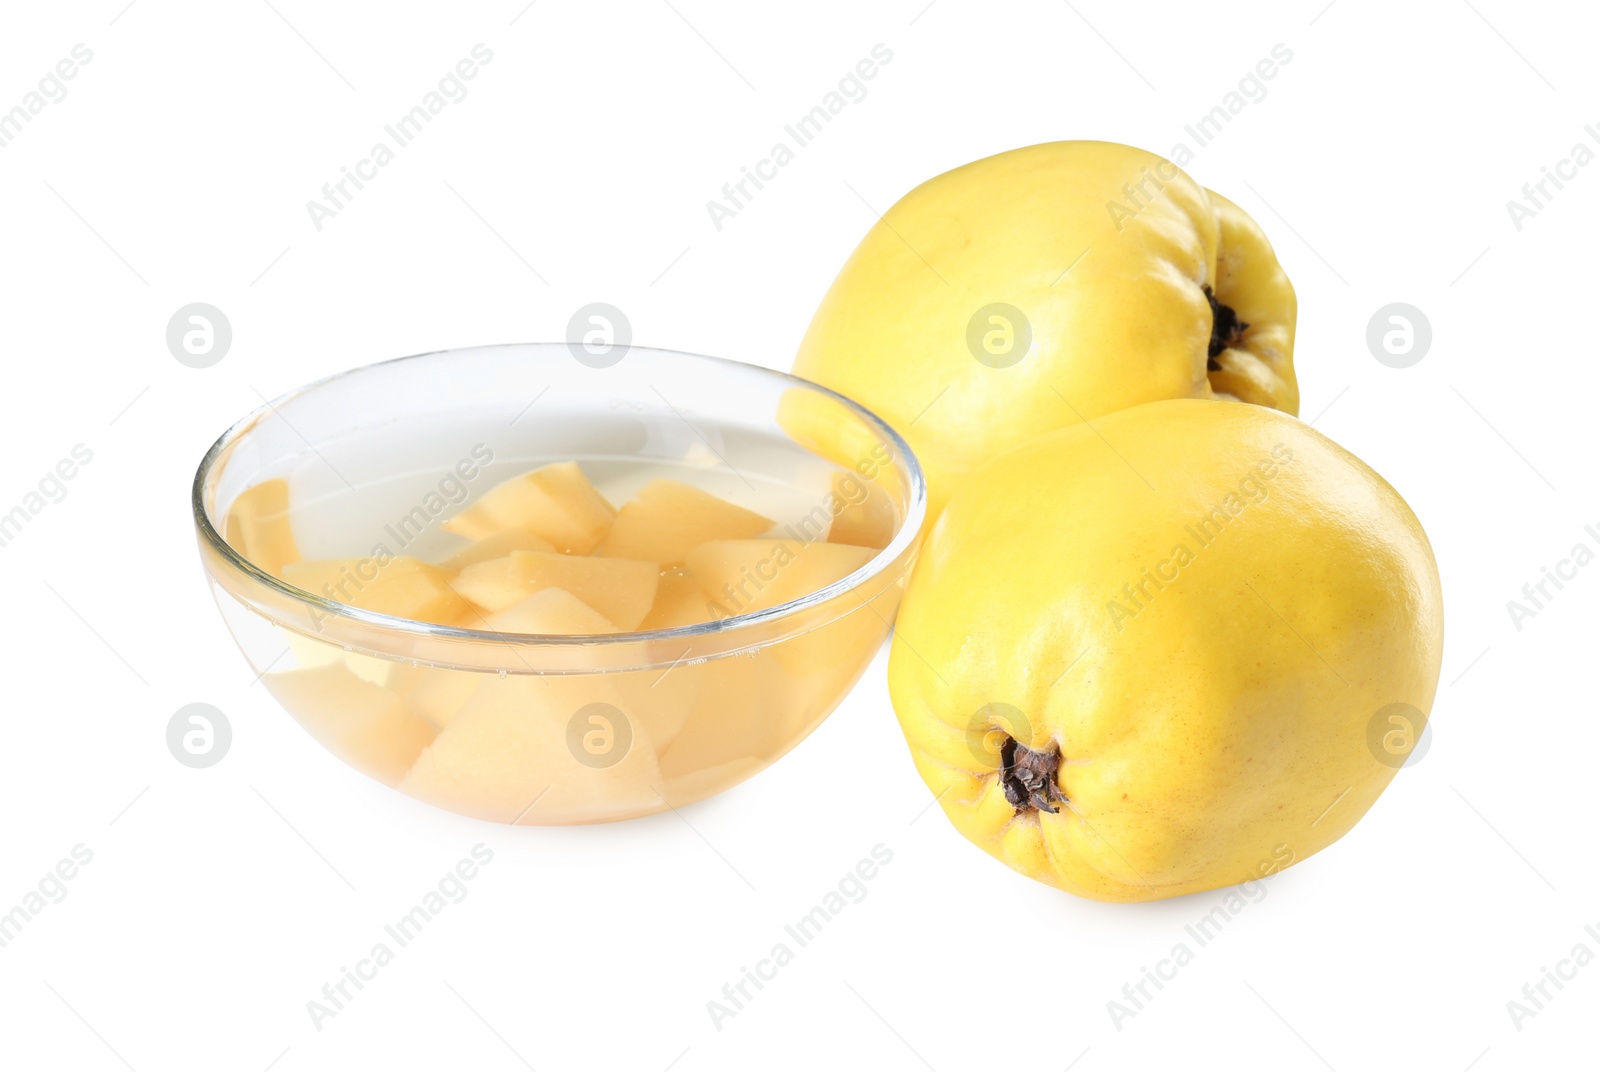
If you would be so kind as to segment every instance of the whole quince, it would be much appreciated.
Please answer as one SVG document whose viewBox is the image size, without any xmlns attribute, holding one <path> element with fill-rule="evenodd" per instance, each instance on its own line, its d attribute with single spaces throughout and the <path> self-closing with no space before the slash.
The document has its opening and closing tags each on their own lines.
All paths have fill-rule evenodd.
<svg viewBox="0 0 1600 1072">
<path fill-rule="evenodd" d="M 1384 790 L 1422 729 L 1436 689 L 1442 654 L 1442 599 L 1435 560 L 1421 525 L 1398 493 L 1362 462 L 1300 421 L 1271 409 L 1207 400 L 1173 400 L 1143 405 L 1040 438 L 986 464 L 959 490 L 928 535 L 900 610 L 890 662 L 891 695 L 918 770 L 957 829 L 983 849 L 1025 875 L 1083 896 L 1110 901 L 1147 901 L 1262 878 L 1321 850 L 1350 830 Z"/>
<path fill-rule="evenodd" d="M 1136 148 L 1107 142 L 1069 141 L 1026 147 L 970 163 L 923 183 L 890 208 L 864 237 L 823 298 L 799 349 L 793 371 L 858 401 L 902 432 L 921 461 L 929 484 L 929 517 L 933 519 L 960 478 L 988 457 L 1047 432 L 1151 400 L 1226 397 L 1297 412 L 1298 394 L 1292 363 L 1296 310 L 1295 294 L 1263 232 L 1241 208 L 1202 187 L 1169 160 Z"/>
</svg>

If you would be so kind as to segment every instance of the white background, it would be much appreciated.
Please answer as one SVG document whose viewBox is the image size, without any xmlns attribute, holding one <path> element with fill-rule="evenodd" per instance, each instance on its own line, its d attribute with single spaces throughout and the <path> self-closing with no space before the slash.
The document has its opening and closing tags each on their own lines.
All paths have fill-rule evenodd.
<svg viewBox="0 0 1600 1072">
<path fill-rule="evenodd" d="M 1414 3 L 825 2 L 779 6 L 693 0 L 320 4 L 299 0 L 98 0 L 7 9 L 0 32 L 0 108 L 9 108 L 80 41 L 95 58 L 0 154 L 0 323 L 5 353 L 0 509 L 10 509 L 78 442 L 95 458 L 0 556 L 9 672 L 0 763 L 0 907 L 10 908 L 80 842 L 94 858 L 0 955 L 0 1065 L 92 1069 L 531 1068 L 1070 1068 L 1485 1069 L 1592 1066 L 1600 965 L 1586 968 L 1518 1031 L 1505 1005 L 1600 923 L 1592 815 L 1600 741 L 1593 678 L 1600 567 L 1590 567 L 1518 631 L 1505 605 L 1600 522 L 1595 476 L 1597 166 L 1587 168 L 1519 231 L 1505 206 L 1598 122 L 1593 25 L 1576 5 L 1436 0 Z M 923 178 L 995 151 L 1058 138 L 1109 138 L 1165 153 L 1278 42 L 1294 59 L 1187 169 L 1261 220 L 1298 288 L 1302 415 L 1386 474 L 1426 523 L 1443 572 L 1449 629 L 1431 748 L 1344 841 L 1284 874 L 1120 1031 L 1106 1009 L 1220 900 L 1220 892 L 1135 907 L 1086 902 L 1015 876 L 952 832 L 912 769 L 886 697 L 882 661 L 816 735 L 764 776 L 687 812 L 597 829 L 504 829 L 435 812 L 365 780 L 314 745 L 264 694 L 224 631 L 200 577 L 186 504 L 192 469 L 213 437 L 265 397 L 360 363 L 447 346 L 563 338 L 573 310 L 603 300 L 625 309 L 638 342 L 786 367 L 824 287 L 878 212 Z M 495 859 L 435 924 L 319 1032 L 305 1005 L 479 842 Z M 446 111 L 319 234 L 304 207 L 480 41 L 495 58 Z M 720 233 L 704 207 L 881 41 L 894 59 L 843 114 Z M 868 891 L 720 1031 L 706 1007 L 879 842 L 895 854 Z M 194 700 L 216 704 L 232 719 L 233 750 L 207 771 L 179 766 L 163 743 L 171 713 Z M 195 300 L 218 305 L 233 323 L 233 349 L 213 369 L 183 368 L 165 348 L 168 317 Z M 1433 323 L 1433 348 L 1415 368 L 1383 367 L 1364 342 L 1372 312 L 1396 300 L 1417 305 Z"/>
</svg>

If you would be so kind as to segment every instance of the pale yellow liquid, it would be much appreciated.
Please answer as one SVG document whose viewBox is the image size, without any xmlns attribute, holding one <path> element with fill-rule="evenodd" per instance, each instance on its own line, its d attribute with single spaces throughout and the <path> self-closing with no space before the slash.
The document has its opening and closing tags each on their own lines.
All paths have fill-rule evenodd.
<svg viewBox="0 0 1600 1072">
<path fill-rule="evenodd" d="M 263 683 L 316 739 L 353 767 L 420 799 L 463 814 L 507 824 L 567 824 L 617 820 L 689 804 L 744 780 L 774 761 L 816 727 L 856 681 L 887 633 L 899 594 L 896 588 L 809 632 L 754 651 L 636 671 L 557 675 L 530 673 L 510 648 L 502 673 L 415 664 L 349 651 L 278 625 L 288 652 L 263 675 Z M 290 477 L 290 523 L 304 559 L 368 555 L 380 544 L 390 552 L 437 562 L 466 544 L 438 524 L 499 481 L 554 459 L 496 459 L 420 532 L 395 527 L 439 485 L 439 473 L 419 467 L 412 475 L 348 486 L 343 478 L 312 466 Z M 683 481 L 777 520 L 773 535 L 814 539 L 816 508 L 828 492 L 834 468 L 821 460 L 784 483 L 730 470 L 713 456 L 673 465 L 622 459 L 582 460 L 584 471 L 613 504 L 619 504 L 658 476 Z"/>
</svg>

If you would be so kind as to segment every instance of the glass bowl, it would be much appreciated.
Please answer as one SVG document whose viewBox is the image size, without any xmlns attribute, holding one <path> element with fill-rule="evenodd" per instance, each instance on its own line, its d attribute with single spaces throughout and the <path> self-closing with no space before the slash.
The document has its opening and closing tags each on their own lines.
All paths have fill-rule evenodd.
<svg viewBox="0 0 1600 1072">
<path fill-rule="evenodd" d="M 620 820 L 689 804 L 737 784 L 779 759 L 829 715 L 868 665 L 890 629 L 925 517 L 924 476 L 905 442 L 879 418 L 840 395 L 790 375 L 726 360 L 633 346 L 601 362 L 580 344 L 480 346 L 368 365 L 309 385 L 269 403 L 228 430 L 206 453 L 195 478 L 192 501 L 202 563 L 224 621 L 264 685 L 315 739 L 355 769 L 426 802 L 466 815 L 509 824 L 571 824 Z M 285 480 L 288 506 L 282 511 L 303 558 L 429 556 L 452 548 L 439 524 L 501 480 L 547 463 L 575 460 L 616 503 L 647 477 L 670 475 L 772 516 L 795 555 L 785 562 L 762 563 L 707 603 L 714 620 L 671 628 L 601 635 L 530 635 L 433 624 L 356 608 L 280 580 L 281 562 L 249 560 L 233 508 L 250 489 Z M 886 544 L 852 573 L 810 592 L 802 588 L 807 549 L 827 539 L 834 517 L 869 501 L 885 520 Z"/>
</svg>

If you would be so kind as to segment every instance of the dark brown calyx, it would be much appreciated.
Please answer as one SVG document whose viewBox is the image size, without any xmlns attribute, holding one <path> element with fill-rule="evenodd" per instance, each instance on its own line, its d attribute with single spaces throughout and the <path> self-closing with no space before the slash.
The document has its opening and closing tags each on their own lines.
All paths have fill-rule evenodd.
<svg viewBox="0 0 1600 1072">
<path fill-rule="evenodd" d="M 1250 324 L 1243 322 L 1232 308 L 1218 301 L 1210 286 L 1204 286 L 1203 290 L 1212 311 L 1212 327 L 1208 350 L 1208 371 L 1218 371 L 1222 366 L 1215 360 L 1223 351 L 1237 344 Z"/>
<path fill-rule="evenodd" d="M 1001 748 L 1001 783 L 1007 800 L 1019 814 L 1033 809 L 1055 814 L 1058 810 L 1054 803 L 1067 799 L 1054 781 L 1061 759 L 1059 748 L 1053 744 L 1048 751 L 1040 752 L 1032 750 L 1008 736 Z"/>
</svg>

